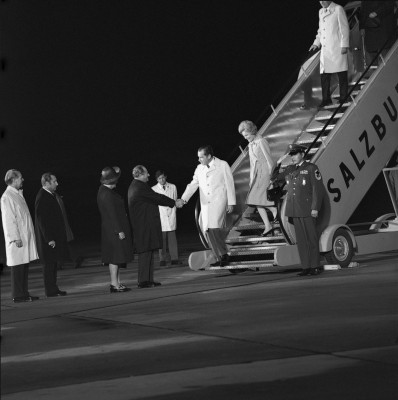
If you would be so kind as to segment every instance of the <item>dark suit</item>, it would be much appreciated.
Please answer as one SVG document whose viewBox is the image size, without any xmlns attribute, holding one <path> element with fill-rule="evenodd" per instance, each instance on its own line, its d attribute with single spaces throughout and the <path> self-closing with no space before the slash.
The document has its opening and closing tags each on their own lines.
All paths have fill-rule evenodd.
<svg viewBox="0 0 398 400">
<path fill-rule="evenodd" d="M 113 190 L 101 184 L 97 197 L 97 202 L 101 217 L 101 248 L 102 262 L 106 264 L 112 264 L 116 265 L 125 264 L 133 260 L 133 254 L 132 241 L 128 219 L 123 198 Z M 118 234 L 124 231 L 125 239 L 121 240 Z"/>
<path fill-rule="evenodd" d="M 55 294 L 59 291 L 57 284 L 57 262 L 60 262 L 68 258 L 68 249 L 66 231 L 64 220 L 60 205 L 57 200 L 56 196 L 41 188 L 36 196 L 35 207 L 35 226 L 36 240 L 39 257 L 43 263 L 43 270 L 45 291 L 47 296 Z M 56 244 L 53 249 L 48 243 L 54 240 Z"/>
<path fill-rule="evenodd" d="M 128 202 L 130 218 L 133 234 L 135 251 L 139 254 L 139 265 L 138 284 L 149 281 L 153 282 L 153 264 L 155 252 L 162 247 L 162 234 L 159 210 L 158 206 L 162 206 L 175 207 L 175 201 L 167 196 L 155 192 L 144 182 L 134 179 L 130 185 L 128 192 Z"/>
<path fill-rule="evenodd" d="M 298 167 L 292 165 L 288 166 L 284 171 L 278 174 L 278 179 L 285 179 L 287 185 L 286 216 L 291 217 L 295 228 L 297 245 L 303 269 L 314 268 L 319 268 L 320 261 L 319 246 L 319 239 L 316 227 L 316 219 L 311 216 L 311 210 L 319 211 L 321 207 L 324 193 L 324 189 L 321 175 L 316 165 L 305 161 Z"/>
</svg>

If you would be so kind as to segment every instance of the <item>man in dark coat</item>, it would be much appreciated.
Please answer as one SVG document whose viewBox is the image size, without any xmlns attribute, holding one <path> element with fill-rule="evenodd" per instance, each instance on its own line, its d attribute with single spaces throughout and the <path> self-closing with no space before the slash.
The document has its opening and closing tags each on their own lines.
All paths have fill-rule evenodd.
<svg viewBox="0 0 398 400">
<path fill-rule="evenodd" d="M 141 165 L 137 165 L 132 172 L 134 178 L 128 190 L 128 203 L 135 250 L 138 254 L 138 262 L 139 266 L 138 279 L 138 288 L 145 288 L 161 285 L 153 280 L 154 258 L 158 249 L 162 248 L 162 235 L 160 215 L 158 206 L 163 206 L 174 207 L 177 202 L 167 196 L 154 192 L 147 183 L 149 178 L 149 174 L 146 168 Z"/>
<path fill-rule="evenodd" d="M 287 185 L 286 216 L 292 219 L 295 228 L 297 245 L 300 258 L 303 269 L 299 276 L 311 275 L 317 275 L 321 272 L 320 268 L 319 239 L 316 227 L 316 219 L 322 204 L 324 189 L 320 172 L 316 165 L 304 160 L 304 155 L 307 147 L 300 145 L 294 144 L 289 146 L 289 152 L 277 161 L 277 166 L 274 173 L 278 180 L 285 179 Z M 287 155 L 291 155 L 293 164 L 288 166 L 283 172 L 279 172 L 280 164 Z"/>
<path fill-rule="evenodd" d="M 361 6 L 359 20 L 359 26 L 361 34 L 364 38 L 366 53 L 366 63 L 370 64 L 380 49 L 384 49 L 381 53 L 384 57 L 395 41 L 397 37 L 396 31 L 397 27 L 396 15 L 394 15 L 395 1 L 389 0 L 391 1 L 362 1 Z"/>
<path fill-rule="evenodd" d="M 36 239 L 39 257 L 43 264 L 44 285 L 46 296 L 51 297 L 64 296 L 68 293 L 61 291 L 57 285 L 57 263 L 62 261 L 68 258 L 68 253 L 67 236 L 63 213 L 55 193 L 58 185 L 57 179 L 53 174 L 48 172 L 42 175 L 41 181 L 42 187 L 37 194 L 35 204 L 35 227 Z"/>
</svg>

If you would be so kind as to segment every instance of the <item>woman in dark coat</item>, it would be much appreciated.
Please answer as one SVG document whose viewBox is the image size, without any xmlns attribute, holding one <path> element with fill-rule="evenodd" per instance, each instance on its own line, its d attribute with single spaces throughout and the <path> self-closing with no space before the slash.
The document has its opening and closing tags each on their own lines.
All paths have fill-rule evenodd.
<svg viewBox="0 0 398 400">
<path fill-rule="evenodd" d="M 100 182 L 102 184 L 99 189 L 97 197 L 97 202 L 101 217 L 101 249 L 102 261 L 105 265 L 109 265 L 111 282 L 110 287 L 110 293 L 130 291 L 130 289 L 120 283 L 119 274 L 119 268 L 125 268 L 127 263 L 133 261 L 133 252 L 131 234 L 127 215 L 123 199 L 120 195 L 113 190 L 115 188 L 121 173 L 120 167 L 107 167 L 102 170 Z"/>
</svg>

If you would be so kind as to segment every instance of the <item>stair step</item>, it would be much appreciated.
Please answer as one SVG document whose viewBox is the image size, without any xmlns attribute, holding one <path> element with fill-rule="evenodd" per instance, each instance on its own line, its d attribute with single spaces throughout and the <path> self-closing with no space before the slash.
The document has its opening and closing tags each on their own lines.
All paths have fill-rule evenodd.
<svg viewBox="0 0 398 400">
<path fill-rule="evenodd" d="M 232 247 L 229 249 L 229 253 L 231 257 L 239 256 L 248 255 L 252 256 L 261 254 L 273 254 L 276 249 L 282 245 L 286 245 L 286 243 L 282 243 L 278 245 L 275 244 L 271 245 L 260 244 L 260 245 L 253 245 L 244 246 Z"/>
<path fill-rule="evenodd" d="M 250 224 L 245 224 L 233 227 L 232 230 L 242 231 L 247 230 L 255 230 L 253 229 L 260 230 L 264 230 L 265 228 L 265 227 L 264 223 L 252 223 Z"/>
<path fill-rule="evenodd" d="M 352 87 L 356 85 L 362 85 L 366 84 L 367 80 L 367 79 L 363 80 L 357 82 L 353 82 L 349 83 L 349 87 Z"/>
<path fill-rule="evenodd" d="M 253 270 L 262 269 L 272 269 L 281 268 L 276 265 L 274 260 L 270 260 L 268 261 L 248 261 L 232 262 L 226 266 L 222 267 L 219 266 L 215 267 L 210 267 L 206 269 L 208 270 L 217 270 L 248 269 L 255 269 Z"/>
<path fill-rule="evenodd" d="M 332 117 L 332 114 L 327 114 L 329 115 L 323 115 L 315 117 L 315 120 L 320 122 L 327 121 Z M 333 119 L 337 119 L 341 118 L 344 114 L 345 113 L 338 113 L 333 116 Z"/>
<path fill-rule="evenodd" d="M 350 96 L 355 97 L 360 93 L 360 90 L 354 90 L 350 95 Z M 337 93 L 338 94 L 334 94 L 333 93 L 332 98 L 336 99 L 340 97 L 341 96 Z"/>
<path fill-rule="evenodd" d="M 324 107 L 324 110 L 333 110 L 339 107 L 341 105 L 338 103 L 333 103 L 335 104 L 329 105 Z M 346 108 L 350 106 L 351 104 L 351 102 L 347 102 L 342 105 L 342 108 Z"/>
<path fill-rule="evenodd" d="M 329 132 L 334 129 L 334 127 L 337 125 L 333 124 L 329 124 L 328 126 L 324 127 L 324 126 L 309 128 L 306 129 L 306 132 L 311 133 L 318 133 L 322 130 L 324 129 L 325 132 Z"/>
<path fill-rule="evenodd" d="M 284 241 L 284 236 L 282 235 L 278 235 L 276 236 L 269 237 L 253 236 L 242 236 L 235 238 L 228 239 L 227 238 L 226 243 L 230 244 L 235 243 L 243 243 L 264 242 L 269 242 Z"/>
</svg>

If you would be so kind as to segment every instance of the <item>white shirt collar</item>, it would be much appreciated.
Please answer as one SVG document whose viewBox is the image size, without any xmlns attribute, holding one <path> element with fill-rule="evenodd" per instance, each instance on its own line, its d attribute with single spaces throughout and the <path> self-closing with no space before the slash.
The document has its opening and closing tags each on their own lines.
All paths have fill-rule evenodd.
<svg viewBox="0 0 398 400">
<path fill-rule="evenodd" d="M 7 189 L 13 192 L 18 194 L 23 195 L 23 191 L 24 190 L 20 189 L 19 190 L 15 188 L 12 186 L 8 186 Z"/>
<path fill-rule="evenodd" d="M 47 189 L 48 188 L 43 187 L 41 187 L 53 196 L 54 196 L 56 195 Z"/>
</svg>

